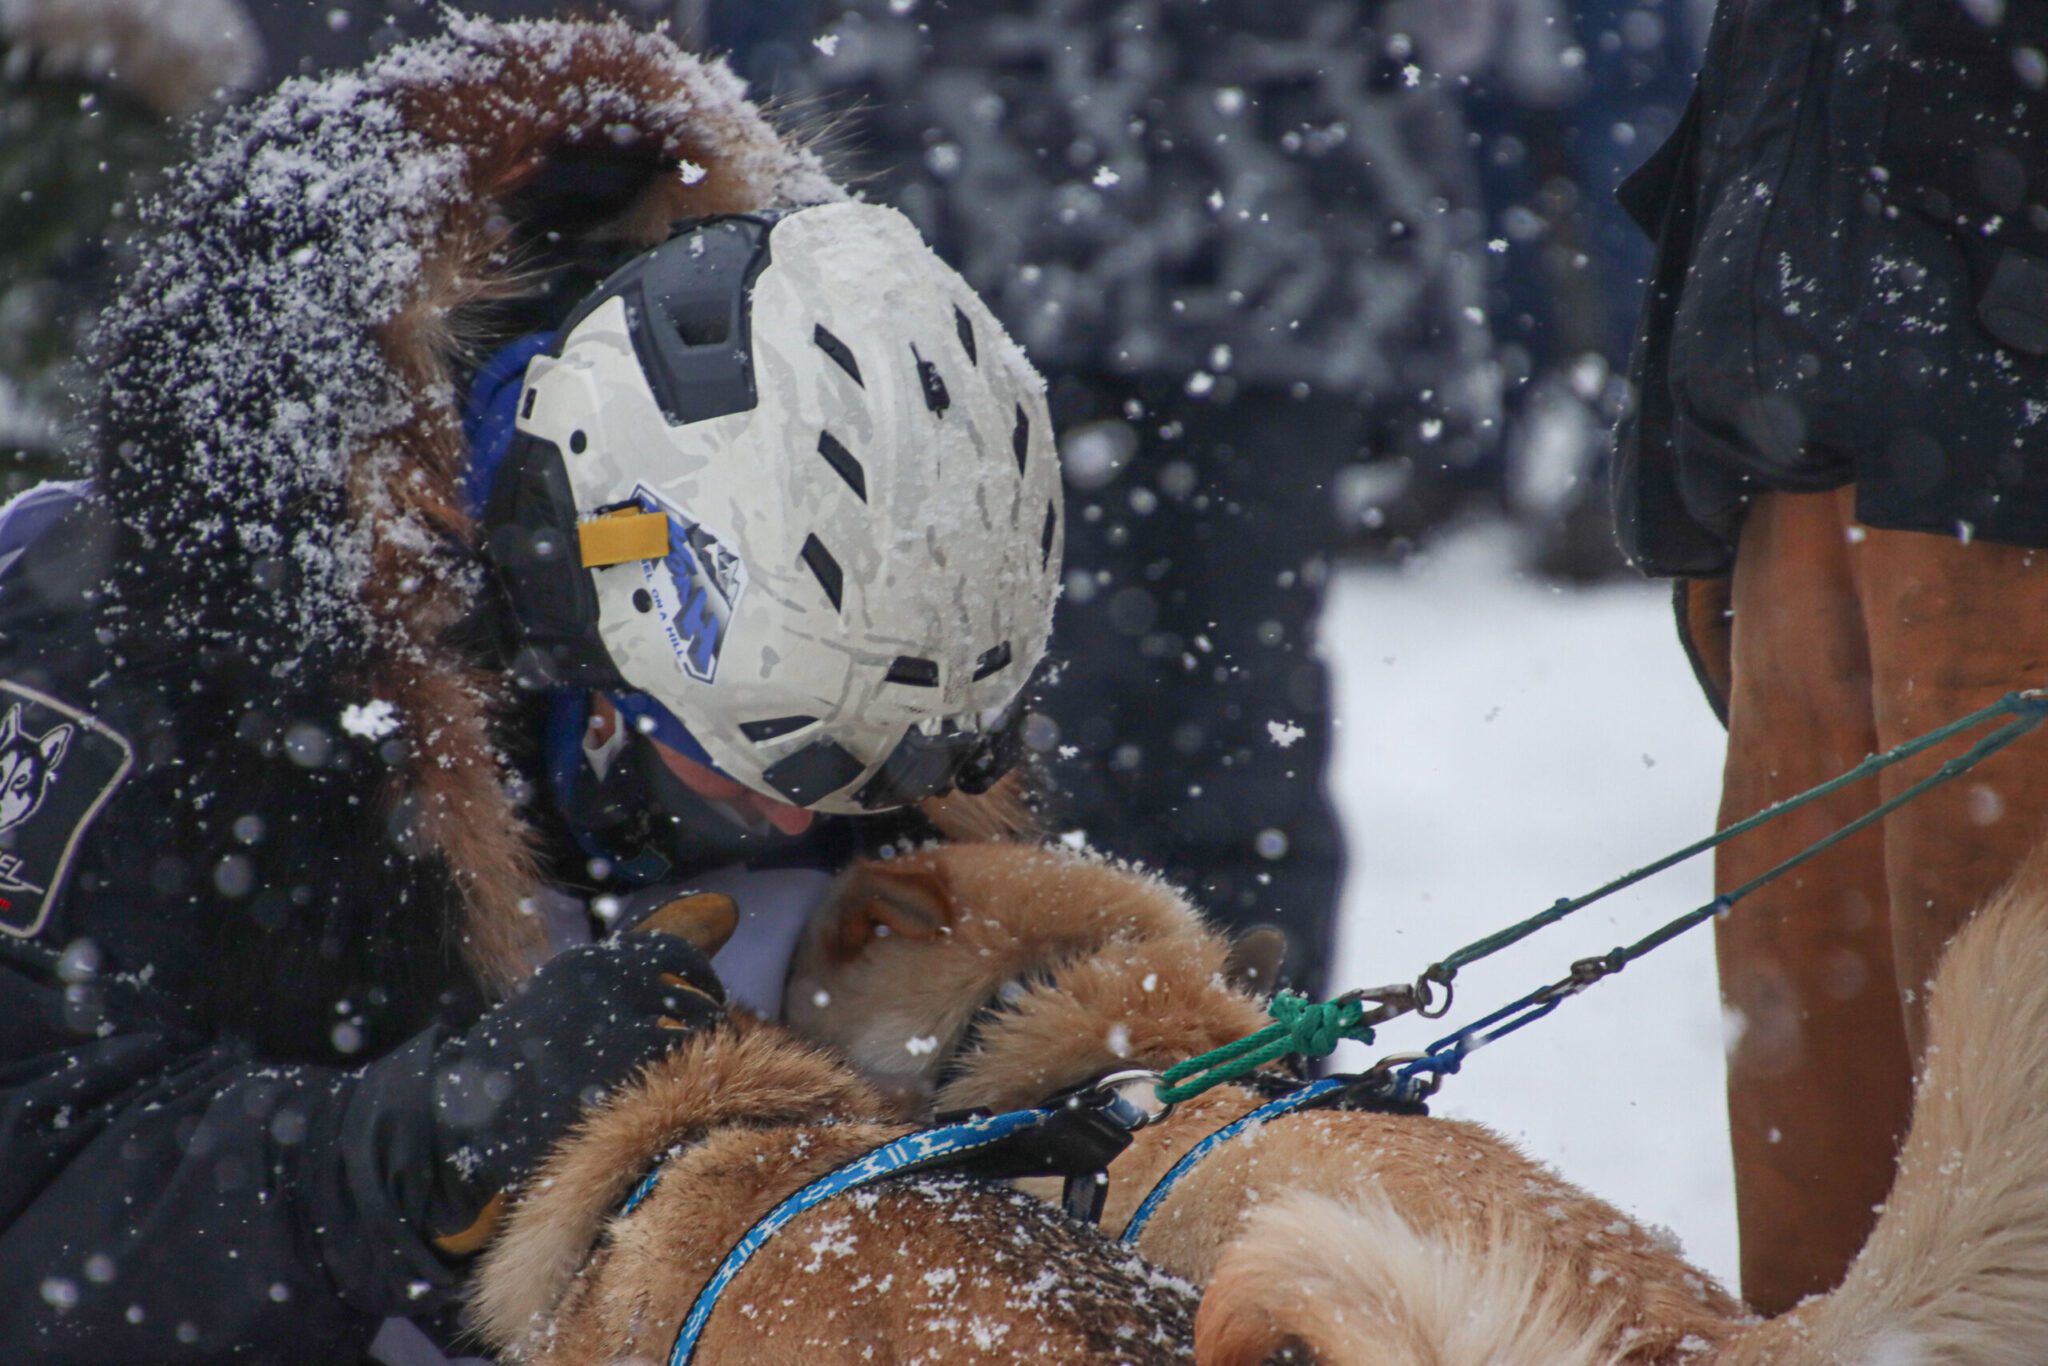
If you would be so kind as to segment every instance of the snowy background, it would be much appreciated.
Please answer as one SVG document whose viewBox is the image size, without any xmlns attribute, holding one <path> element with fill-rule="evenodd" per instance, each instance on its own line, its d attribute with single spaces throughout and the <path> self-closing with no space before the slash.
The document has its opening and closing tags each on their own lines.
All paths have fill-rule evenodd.
<svg viewBox="0 0 2048 1366">
<path fill-rule="evenodd" d="M 1352 844 L 1337 982 L 1352 987 L 1410 978 L 1449 950 L 1699 837 L 1714 823 L 1722 737 L 1673 634 L 1668 586 L 1628 581 L 1568 590 L 1520 574 L 1508 529 L 1493 523 L 1448 536 L 1399 569 L 1351 568 L 1336 577 L 1321 631 L 1338 698 L 1339 737 L 1330 780 Z M 1471 1059 L 1434 1102 L 1434 1112 L 1479 1120 L 1511 1136 L 1585 1188 L 1679 1235 L 1692 1258 L 1733 1286 L 1736 1239 L 1723 1091 L 1722 1033 L 1709 930 L 1699 929 Z M 1599 904 L 1459 975 L 1457 1004 L 1446 1021 L 1403 1020 L 1382 1031 L 1377 1049 L 1346 1045 L 1338 1064 L 1359 1067 L 1384 1051 L 1415 1049 L 1537 985 L 1560 977 L 1573 959 L 1609 949 L 1712 897 L 1706 856 Z"/>
</svg>

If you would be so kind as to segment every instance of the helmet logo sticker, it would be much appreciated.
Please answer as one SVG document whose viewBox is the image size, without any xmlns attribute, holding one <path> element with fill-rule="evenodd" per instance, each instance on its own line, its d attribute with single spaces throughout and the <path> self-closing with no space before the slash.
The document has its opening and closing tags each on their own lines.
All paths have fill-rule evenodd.
<svg viewBox="0 0 2048 1366">
<path fill-rule="evenodd" d="M 671 524 L 670 553 L 661 559 L 639 561 L 645 590 L 680 669 L 695 679 L 708 683 L 714 681 L 719 657 L 733 615 L 749 580 L 745 565 L 735 553 L 690 516 L 642 485 L 636 485 L 633 498 L 645 511 L 666 514 Z"/>
</svg>

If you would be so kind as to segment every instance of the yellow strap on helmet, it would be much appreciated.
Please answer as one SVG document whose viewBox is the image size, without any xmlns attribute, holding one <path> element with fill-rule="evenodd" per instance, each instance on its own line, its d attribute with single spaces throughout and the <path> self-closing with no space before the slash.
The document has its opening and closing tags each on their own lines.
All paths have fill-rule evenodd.
<svg viewBox="0 0 2048 1366">
<path fill-rule="evenodd" d="M 664 558 L 670 551 L 670 520 L 664 514 L 623 510 L 580 523 L 578 527 L 582 565 L 587 568 L 603 567 L 632 561 Z"/>
</svg>

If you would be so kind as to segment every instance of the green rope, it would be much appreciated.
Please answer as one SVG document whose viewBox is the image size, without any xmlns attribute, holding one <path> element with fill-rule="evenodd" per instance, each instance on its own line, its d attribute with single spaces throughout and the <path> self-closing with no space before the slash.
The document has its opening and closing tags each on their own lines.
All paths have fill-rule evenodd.
<svg viewBox="0 0 2048 1366">
<path fill-rule="evenodd" d="M 1934 773 L 1916 782 L 1845 825 L 1713 901 L 1670 922 L 1632 944 L 1612 950 L 1605 959 L 1614 971 L 1701 923 L 1727 912 L 1734 904 L 1788 872 L 1871 825 L 1935 787 L 1957 778 L 2036 728 L 2048 715 L 2038 711 L 2023 715 L 1978 740 L 1969 750 L 1944 762 Z"/>
<path fill-rule="evenodd" d="M 1735 893 L 1731 901 L 1830 846 L 1931 787 L 1947 782 L 2041 723 L 2048 692 L 2031 690 L 2013 693 L 1969 715 L 1866 759 L 1844 774 L 1769 807 L 1576 898 L 1562 899 L 1536 915 L 1468 944 L 1438 962 L 1423 976 L 1446 985 L 1459 970 L 1507 947 L 1593 903 L 1760 826 L 1924 752 L 1998 716 L 2017 718 L 1966 754 L 1943 765 L 1938 772 Z"/>
<path fill-rule="evenodd" d="M 2048 689 L 2014 692 L 1974 713 L 1866 759 L 1846 773 L 1767 808 L 1577 898 L 1562 899 L 1536 915 L 1457 950 L 1424 972 L 1423 981 L 1448 985 L 1459 969 L 1493 954 L 1599 900 L 1777 818 L 1934 747 L 1998 716 L 2013 718 L 1928 775 L 1847 824 L 1711 902 L 1598 959 L 1585 960 L 1583 978 L 1576 967 L 1570 990 L 1577 991 L 1707 920 L 1728 912 L 1734 903 L 1937 786 L 1954 780 L 2048 720 Z M 1280 992 L 1267 1007 L 1275 1023 L 1254 1034 L 1168 1068 L 1157 1094 L 1164 1102 L 1178 1103 L 1225 1082 L 1241 1078 L 1286 1055 L 1326 1057 L 1343 1038 L 1371 1043 L 1375 1033 L 1365 1021 L 1367 1005 L 1356 995 L 1318 1004 L 1292 992 Z"/>
<path fill-rule="evenodd" d="M 1167 1085 L 1157 1090 L 1159 1100 L 1176 1105 L 1218 1085 L 1241 1078 L 1285 1056 L 1325 1057 L 1345 1038 L 1370 1043 L 1375 1033 L 1363 1020 L 1367 1007 L 1362 1000 L 1347 998 L 1326 1002 L 1312 1002 L 1300 994 L 1282 991 L 1267 1006 L 1274 1023 L 1249 1036 L 1174 1065 L 1161 1075 Z"/>
</svg>

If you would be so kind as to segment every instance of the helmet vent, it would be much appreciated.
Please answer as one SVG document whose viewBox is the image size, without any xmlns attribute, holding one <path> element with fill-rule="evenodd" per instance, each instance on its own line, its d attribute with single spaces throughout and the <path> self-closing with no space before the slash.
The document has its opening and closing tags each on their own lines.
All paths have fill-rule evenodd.
<svg viewBox="0 0 2048 1366">
<path fill-rule="evenodd" d="M 1056 505 L 1049 501 L 1041 536 L 1041 551 L 1042 569 L 1049 565 L 1049 558 L 1056 530 L 1057 516 Z"/>
<path fill-rule="evenodd" d="M 867 501 L 863 466 L 841 443 L 828 432 L 821 432 L 817 451 L 863 502 Z"/>
<path fill-rule="evenodd" d="M 815 534 L 808 535 L 800 553 L 802 560 L 812 571 L 836 612 L 841 609 L 843 588 L 843 571 L 838 563 Z M 1049 546 L 1050 534 L 1048 530 L 1047 541 Z"/>
<path fill-rule="evenodd" d="M 670 302 L 668 309 L 669 320 L 679 340 L 688 348 L 724 344 L 731 335 L 732 325 L 729 303 L 723 299 L 684 299 Z"/>
<path fill-rule="evenodd" d="M 979 681 L 1007 667 L 1012 662 L 1012 648 L 1010 642 L 1005 641 L 983 653 L 977 661 L 973 676 L 973 681 Z"/>
<path fill-rule="evenodd" d="M 817 723 L 818 717 L 795 715 L 742 723 L 740 729 L 749 740 L 758 744 L 782 738 Z"/>
<path fill-rule="evenodd" d="M 935 661 L 918 657 L 902 656 L 896 659 L 887 673 L 885 681 L 915 687 L 937 687 L 939 680 L 939 669 Z"/>
<path fill-rule="evenodd" d="M 1020 474 L 1025 472 L 1027 460 L 1029 439 L 1029 419 L 1020 404 L 1016 408 L 1016 422 L 1013 432 L 1013 451 Z"/>
<path fill-rule="evenodd" d="M 978 366 L 978 356 L 975 338 L 970 322 L 963 312 L 956 306 L 953 311 L 958 335 L 962 345 L 971 363 Z"/>
<path fill-rule="evenodd" d="M 830 739 L 819 739 L 766 768 L 761 776 L 771 786 L 797 805 L 807 806 L 849 784 L 863 772 L 867 766 Z"/>
<path fill-rule="evenodd" d="M 950 406 L 950 397 L 943 379 L 934 365 L 924 359 L 913 344 L 911 348 L 916 365 L 927 408 L 936 415 L 942 416 Z"/>
<path fill-rule="evenodd" d="M 814 332 L 813 342 L 831 359 L 836 363 L 861 387 L 865 387 L 857 362 L 847 345 L 821 325 L 816 325 Z"/>
</svg>

